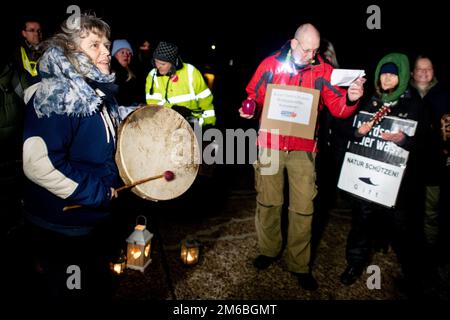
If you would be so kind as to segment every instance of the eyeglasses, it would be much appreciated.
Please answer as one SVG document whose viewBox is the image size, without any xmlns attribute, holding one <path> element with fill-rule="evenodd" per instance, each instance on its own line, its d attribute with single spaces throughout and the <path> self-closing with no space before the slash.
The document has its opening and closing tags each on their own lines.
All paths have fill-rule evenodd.
<svg viewBox="0 0 450 320">
<path fill-rule="evenodd" d="M 35 30 L 36 29 L 31 29 L 29 30 L 25 30 L 26 32 L 35 33 L 41 34 L 43 32 L 39 29 Z"/>
<path fill-rule="evenodd" d="M 302 51 L 306 54 L 310 54 L 310 53 L 314 56 L 319 50 L 319 48 L 313 49 L 309 49 L 305 50 L 302 46 L 299 40 L 297 39 L 296 39 L 298 43 L 298 45 Z"/>
</svg>

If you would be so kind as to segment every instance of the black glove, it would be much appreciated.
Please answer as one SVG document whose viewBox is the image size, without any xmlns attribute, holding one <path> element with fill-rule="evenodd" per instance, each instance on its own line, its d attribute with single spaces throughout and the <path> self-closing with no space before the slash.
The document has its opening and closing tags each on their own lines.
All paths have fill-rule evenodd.
<svg viewBox="0 0 450 320">
<path fill-rule="evenodd" d="M 187 118 L 191 116 L 191 110 L 183 106 L 174 105 L 173 107 L 172 105 L 172 109 L 177 112 L 182 116 L 185 118 Z"/>
</svg>

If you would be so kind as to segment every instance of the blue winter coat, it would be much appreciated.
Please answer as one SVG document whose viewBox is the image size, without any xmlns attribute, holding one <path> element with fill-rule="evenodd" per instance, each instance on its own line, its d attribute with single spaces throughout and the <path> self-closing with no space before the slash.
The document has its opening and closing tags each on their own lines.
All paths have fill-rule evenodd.
<svg viewBox="0 0 450 320">
<path fill-rule="evenodd" d="M 85 235 L 98 223 L 107 218 L 109 214 L 108 206 L 111 198 L 111 187 L 116 188 L 120 182 L 117 167 L 114 160 L 115 146 L 115 130 L 112 119 L 109 115 L 106 106 L 88 116 L 66 115 L 53 114 L 39 118 L 36 113 L 31 99 L 27 107 L 25 119 L 24 142 L 24 171 L 27 177 L 24 199 L 25 211 L 31 222 L 45 228 L 68 235 Z M 63 211 L 63 207 L 76 204 L 82 205 L 81 208 Z"/>
</svg>

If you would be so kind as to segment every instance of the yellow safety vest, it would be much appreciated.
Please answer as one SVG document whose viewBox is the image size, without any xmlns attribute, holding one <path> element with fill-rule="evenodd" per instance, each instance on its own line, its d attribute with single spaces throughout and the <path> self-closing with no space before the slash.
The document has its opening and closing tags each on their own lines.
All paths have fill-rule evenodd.
<svg viewBox="0 0 450 320">
<path fill-rule="evenodd" d="M 29 60 L 28 56 L 24 48 L 25 47 L 21 47 L 21 51 L 22 63 L 25 70 L 29 72 L 32 77 L 33 75 L 33 77 L 38 75 L 37 68 L 37 61 L 33 61 Z"/>
<path fill-rule="evenodd" d="M 175 75 L 169 78 L 168 76 L 158 76 L 156 68 L 152 69 L 149 73 L 146 80 L 146 100 L 147 104 L 155 104 L 170 107 L 176 105 L 185 107 L 191 110 L 192 117 L 197 118 L 200 125 L 205 125 L 207 124 L 214 125 L 216 120 L 213 103 L 213 96 L 210 90 L 206 84 L 200 71 L 190 64 L 183 63 L 183 67 L 176 71 Z"/>
</svg>

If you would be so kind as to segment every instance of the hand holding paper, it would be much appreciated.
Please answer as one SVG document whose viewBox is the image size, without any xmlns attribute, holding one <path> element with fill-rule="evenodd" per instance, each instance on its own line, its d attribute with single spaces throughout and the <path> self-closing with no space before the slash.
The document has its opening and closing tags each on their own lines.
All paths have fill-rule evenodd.
<svg viewBox="0 0 450 320">
<path fill-rule="evenodd" d="M 363 85 L 366 81 L 366 79 L 364 78 L 358 78 L 351 84 L 348 90 L 347 94 L 350 101 L 355 101 L 359 99 L 363 96 L 364 92 L 364 88 Z"/>
</svg>

